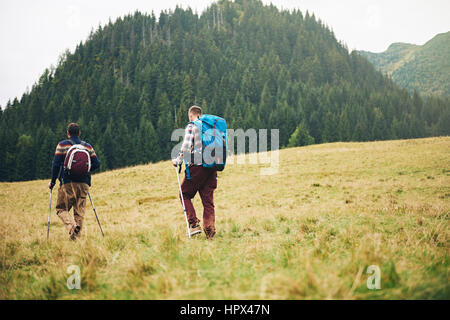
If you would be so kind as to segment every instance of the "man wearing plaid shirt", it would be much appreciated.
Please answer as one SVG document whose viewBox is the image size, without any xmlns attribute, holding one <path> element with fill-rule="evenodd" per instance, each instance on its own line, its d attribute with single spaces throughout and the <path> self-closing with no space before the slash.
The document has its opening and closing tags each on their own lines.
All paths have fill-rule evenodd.
<svg viewBox="0 0 450 320">
<path fill-rule="evenodd" d="M 197 217 L 192 202 L 192 200 L 198 191 L 201 198 L 204 209 L 203 214 L 203 226 L 207 239 L 211 239 L 215 234 L 215 215 L 213 197 L 214 190 L 217 188 L 217 170 L 210 168 L 202 167 L 202 142 L 201 133 L 196 125 L 191 122 L 196 121 L 201 121 L 202 109 L 197 106 L 192 106 L 189 110 L 188 114 L 190 123 L 186 126 L 184 141 L 182 145 L 181 150 L 177 158 L 173 160 L 173 166 L 181 165 L 185 159 L 189 168 L 190 178 L 186 175 L 181 186 L 183 198 L 185 204 L 191 235 L 197 234 L 201 233 L 200 221 Z"/>
</svg>

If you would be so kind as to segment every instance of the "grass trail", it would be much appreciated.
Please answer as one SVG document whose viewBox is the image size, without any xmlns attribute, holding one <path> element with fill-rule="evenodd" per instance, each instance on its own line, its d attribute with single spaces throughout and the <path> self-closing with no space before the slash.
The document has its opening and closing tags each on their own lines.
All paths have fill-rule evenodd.
<svg viewBox="0 0 450 320">
<path fill-rule="evenodd" d="M 178 188 L 175 171 L 169 162 L 132 167 L 93 175 L 93 186 L 90 191 L 106 236 L 102 239 L 91 205 L 87 204 L 85 226 L 82 239 L 74 243 L 68 240 L 62 224 L 55 213 L 56 187 L 54 191 L 50 242 L 46 242 L 48 203 L 47 181 L 0 183 L 0 299 L 379 299 L 449 299 L 450 137 L 360 143 L 336 143 L 281 150 L 279 173 L 271 176 L 260 176 L 261 165 L 228 165 L 225 171 L 219 174 L 218 189 L 215 194 L 217 235 L 213 241 L 206 241 L 204 234 L 189 241 L 185 233 L 185 222 L 181 205 L 177 197 Z M 378 265 L 381 272 L 381 290 L 369 290 L 366 285 L 369 265 Z M 66 284 L 70 264 L 81 268 L 81 290 L 68 290 Z M 195 205 L 201 220 L 201 202 L 196 198 Z"/>
</svg>

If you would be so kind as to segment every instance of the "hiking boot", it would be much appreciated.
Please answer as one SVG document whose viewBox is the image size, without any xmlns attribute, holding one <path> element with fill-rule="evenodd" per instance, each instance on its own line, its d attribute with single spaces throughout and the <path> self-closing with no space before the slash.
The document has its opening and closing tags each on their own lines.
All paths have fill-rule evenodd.
<svg viewBox="0 0 450 320">
<path fill-rule="evenodd" d="M 80 236 L 81 228 L 82 227 L 78 225 L 76 226 L 75 226 L 74 230 L 74 234 L 76 238 L 79 238 Z"/>
<path fill-rule="evenodd" d="M 202 230 L 201 229 L 200 225 L 197 223 L 193 223 L 195 224 L 190 224 L 189 229 L 190 234 L 191 236 L 197 234 L 201 233 Z"/>
<path fill-rule="evenodd" d="M 70 240 L 76 240 L 79 236 L 79 232 L 80 234 L 81 227 L 77 225 L 75 225 L 71 230 L 69 233 L 70 237 Z"/>
<path fill-rule="evenodd" d="M 63 211 L 61 212 L 57 212 L 58 217 L 59 217 L 65 226 L 70 236 L 72 234 L 76 225 L 77 225 L 72 216 L 67 211 Z"/>
<path fill-rule="evenodd" d="M 206 239 L 212 239 L 214 237 L 215 233 L 216 233 L 214 228 L 207 228 L 205 229 Z"/>
</svg>

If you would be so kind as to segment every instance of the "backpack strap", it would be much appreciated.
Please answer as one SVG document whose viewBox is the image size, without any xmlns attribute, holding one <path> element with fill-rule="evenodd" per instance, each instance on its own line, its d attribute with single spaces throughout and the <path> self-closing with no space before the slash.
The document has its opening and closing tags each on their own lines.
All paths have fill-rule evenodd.
<svg viewBox="0 0 450 320">
<path fill-rule="evenodd" d="M 64 161 L 62 165 L 60 166 L 63 167 L 64 167 L 64 163 L 66 160 L 67 156 L 69 153 L 70 147 L 69 150 L 66 151 L 66 155 L 64 157 Z M 75 142 L 71 141 L 73 140 L 67 139 L 72 147 L 75 145 Z"/>
<path fill-rule="evenodd" d="M 186 174 L 186 178 L 187 180 L 191 180 L 191 178 L 188 164 L 186 160 L 184 160 Z"/>
</svg>

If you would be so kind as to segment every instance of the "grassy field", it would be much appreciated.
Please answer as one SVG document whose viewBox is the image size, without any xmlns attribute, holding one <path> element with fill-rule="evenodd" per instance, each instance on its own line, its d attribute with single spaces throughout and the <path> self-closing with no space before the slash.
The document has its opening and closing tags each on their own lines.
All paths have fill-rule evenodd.
<svg viewBox="0 0 450 320">
<path fill-rule="evenodd" d="M 105 233 L 102 238 L 91 207 L 88 202 L 83 238 L 76 242 L 71 242 L 54 210 L 56 202 L 56 187 L 53 193 L 52 218 L 50 241 L 46 241 L 49 192 L 45 181 L 0 184 L 0 299 L 449 299 L 450 137 L 361 143 L 336 143 L 281 150 L 279 173 L 271 176 L 260 176 L 261 165 L 243 165 L 231 164 L 219 175 L 218 188 L 215 194 L 217 234 L 213 241 L 206 241 L 204 234 L 191 240 L 187 238 L 182 208 L 177 196 L 178 188 L 175 171 L 169 162 L 138 166 L 94 175 L 91 193 Z M 81 290 L 69 290 L 66 285 L 69 265 L 78 265 L 81 271 Z M 381 273 L 381 290 L 368 290 L 366 283 L 369 276 L 366 272 L 369 265 L 379 266 Z M 201 220 L 202 204 L 196 198 L 195 204 Z"/>
</svg>

